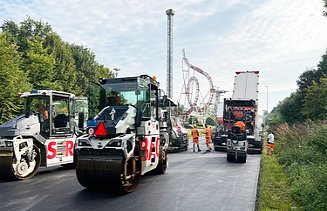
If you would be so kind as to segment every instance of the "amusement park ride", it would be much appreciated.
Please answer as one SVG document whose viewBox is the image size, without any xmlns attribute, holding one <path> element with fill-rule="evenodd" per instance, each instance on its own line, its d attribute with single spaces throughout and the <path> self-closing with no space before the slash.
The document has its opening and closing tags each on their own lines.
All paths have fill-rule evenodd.
<svg viewBox="0 0 327 211">
<path fill-rule="evenodd" d="M 221 94 L 227 92 L 214 87 L 212 79 L 209 74 L 200 68 L 191 64 L 188 60 L 185 53 L 185 48 L 182 51 L 183 56 L 182 60 L 183 70 L 183 83 L 182 90 L 181 94 L 179 98 L 179 102 L 184 105 L 184 110 L 182 114 L 185 119 L 191 115 L 196 117 L 200 123 L 204 126 L 205 122 L 208 117 L 217 117 L 219 101 Z M 209 91 L 203 96 L 200 90 L 200 86 L 199 79 L 195 76 L 203 76 L 207 79 L 209 86 Z M 216 121 L 216 119 L 213 120 Z"/>
</svg>

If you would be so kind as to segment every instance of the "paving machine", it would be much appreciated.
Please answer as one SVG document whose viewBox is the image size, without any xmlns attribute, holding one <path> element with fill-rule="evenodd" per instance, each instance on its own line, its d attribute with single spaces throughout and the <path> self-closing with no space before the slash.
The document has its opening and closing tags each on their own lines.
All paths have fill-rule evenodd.
<svg viewBox="0 0 327 211">
<path fill-rule="evenodd" d="M 162 174 L 166 171 L 168 164 L 167 148 L 169 140 L 169 115 L 159 108 L 168 107 L 167 97 L 160 97 L 159 83 L 154 79 L 147 75 L 132 77 L 126 77 L 106 79 L 100 79 L 99 84 L 91 82 L 89 99 L 90 105 L 89 115 L 95 115 L 93 119 L 88 121 L 87 134 L 80 137 L 77 141 L 76 152 L 77 156 L 76 165 L 76 173 L 79 183 L 83 186 L 90 189 L 103 189 L 114 192 L 125 193 L 129 193 L 135 190 L 141 176 L 149 172 L 156 174 Z"/>
<path fill-rule="evenodd" d="M 28 179 L 34 176 L 38 170 L 40 166 L 48 167 L 58 165 L 72 164 L 74 161 L 74 148 L 76 137 L 84 127 L 84 119 L 87 118 L 87 102 L 85 98 L 78 98 L 72 94 L 64 92 L 48 90 L 33 90 L 35 91 L 21 93 L 24 103 L 24 110 L 23 114 L 16 117 L 0 126 L 0 179 Z"/>
</svg>

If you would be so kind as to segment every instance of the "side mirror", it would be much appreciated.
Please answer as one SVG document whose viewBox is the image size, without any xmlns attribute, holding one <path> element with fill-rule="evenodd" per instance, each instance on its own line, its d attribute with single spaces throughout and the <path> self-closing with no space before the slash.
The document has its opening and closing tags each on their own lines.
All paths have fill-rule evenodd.
<svg viewBox="0 0 327 211">
<path fill-rule="evenodd" d="M 135 121 L 135 125 L 136 127 L 140 127 L 141 126 L 142 116 L 142 112 L 141 111 L 137 111 Z"/>
<path fill-rule="evenodd" d="M 83 130 L 84 127 L 85 117 L 83 112 L 79 112 L 78 115 L 78 128 L 82 128 Z"/>
</svg>

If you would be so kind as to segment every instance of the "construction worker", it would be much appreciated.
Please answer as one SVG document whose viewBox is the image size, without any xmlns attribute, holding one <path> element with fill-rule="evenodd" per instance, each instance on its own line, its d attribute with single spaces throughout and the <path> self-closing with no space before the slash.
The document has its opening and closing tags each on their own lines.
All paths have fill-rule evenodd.
<svg viewBox="0 0 327 211">
<path fill-rule="evenodd" d="M 39 103 L 36 103 L 35 106 L 38 111 L 41 115 L 41 122 L 48 120 L 49 116 L 48 115 L 48 111 L 44 105 Z"/>
<path fill-rule="evenodd" d="M 240 121 L 236 121 L 238 122 L 235 122 L 233 126 L 239 127 L 240 128 L 240 132 L 242 133 L 245 132 L 245 126 L 244 122 Z"/>
<path fill-rule="evenodd" d="M 273 131 L 270 131 L 267 137 L 267 155 L 272 155 L 274 150 L 274 136 L 272 132 Z"/>
<path fill-rule="evenodd" d="M 207 124 L 205 124 L 205 132 L 204 130 L 205 135 L 207 150 L 206 150 L 207 152 L 211 151 L 211 145 L 210 143 L 211 139 L 211 135 L 212 131 L 210 127 L 209 128 Z"/>
<path fill-rule="evenodd" d="M 193 152 L 195 152 L 195 145 L 197 145 L 198 151 L 199 153 L 201 150 L 199 146 L 199 133 L 195 125 L 194 127 L 191 132 L 191 133 L 193 140 Z"/>
</svg>

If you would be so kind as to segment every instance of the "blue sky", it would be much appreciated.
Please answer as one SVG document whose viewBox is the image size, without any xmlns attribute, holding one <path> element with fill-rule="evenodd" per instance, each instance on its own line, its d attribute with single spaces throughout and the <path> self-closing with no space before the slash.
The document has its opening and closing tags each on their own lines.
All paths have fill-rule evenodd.
<svg viewBox="0 0 327 211">
<path fill-rule="evenodd" d="M 259 101 L 259 111 L 267 109 L 267 85 L 268 87 L 268 105 L 270 110 L 296 89 L 296 81 L 301 73 L 311 67 L 315 68 L 327 48 L 327 17 L 322 17 L 323 1 L 301 0 L 292 1 L 280 0 L 191 0 L 184 1 L 176 0 L 157 1 L 149 0 L 138 1 L 134 0 L 82 0 L 49 0 L 45 1 L 37 0 L 26 1 L 0 0 L 0 25 L 5 20 L 12 20 L 16 22 L 21 22 L 29 16 L 34 19 L 48 22 L 64 41 L 71 43 L 81 44 L 91 49 L 96 55 L 99 62 L 111 68 L 120 68 L 119 76 L 126 76 L 142 74 L 156 75 L 163 89 L 166 89 L 167 33 L 167 17 L 164 10 L 171 8 L 175 10 L 174 27 L 174 99 L 183 101 L 182 90 L 182 48 L 186 48 L 186 54 L 190 62 L 210 74 L 216 87 L 230 91 L 223 97 L 230 97 L 232 89 L 235 71 L 244 70 L 260 70 Z M 200 91 L 202 96 L 207 94 L 209 87 L 205 77 L 195 74 L 200 82 Z"/>
</svg>

